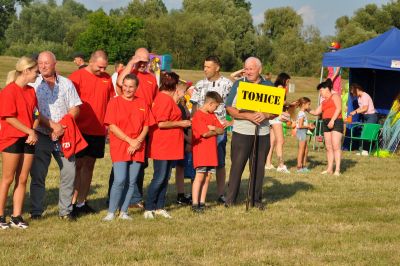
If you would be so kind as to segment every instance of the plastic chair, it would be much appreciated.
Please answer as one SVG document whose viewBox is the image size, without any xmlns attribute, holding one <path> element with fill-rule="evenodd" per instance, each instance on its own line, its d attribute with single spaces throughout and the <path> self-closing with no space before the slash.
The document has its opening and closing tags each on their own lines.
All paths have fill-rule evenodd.
<svg viewBox="0 0 400 266">
<path fill-rule="evenodd" d="M 379 145 L 378 140 L 380 129 L 383 127 L 379 124 L 376 124 L 366 123 L 364 124 L 359 124 L 355 125 L 351 128 L 350 141 L 350 152 L 352 149 L 352 143 L 353 139 L 357 140 L 361 140 L 361 146 L 363 146 L 363 142 L 366 141 L 370 142 L 369 154 L 371 154 L 372 146 L 372 145 L 375 141 L 376 148 L 377 146 L 377 154 L 379 157 Z M 358 136 L 354 136 L 354 130 L 358 128 L 361 128 L 361 134 L 358 138 Z"/>
</svg>

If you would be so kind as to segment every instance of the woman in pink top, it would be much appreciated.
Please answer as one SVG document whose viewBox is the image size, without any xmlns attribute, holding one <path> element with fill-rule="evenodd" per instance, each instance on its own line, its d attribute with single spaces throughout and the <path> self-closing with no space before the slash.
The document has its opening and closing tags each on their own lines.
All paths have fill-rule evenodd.
<svg viewBox="0 0 400 266">
<path fill-rule="evenodd" d="M 351 112 L 350 113 L 351 117 L 352 116 L 356 114 L 360 114 L 361 116 L 361 121 L 364 123 L 377 123 L 378 119 L 378 117 L 375 110 L 373 102 L 370 96 L 364 90 L 359 84 L 354 83 L 350 85 L 350 89 L 352 95 L 357 97 L 358 99 L 358 103 L 359 107 Z"/>
</svg>

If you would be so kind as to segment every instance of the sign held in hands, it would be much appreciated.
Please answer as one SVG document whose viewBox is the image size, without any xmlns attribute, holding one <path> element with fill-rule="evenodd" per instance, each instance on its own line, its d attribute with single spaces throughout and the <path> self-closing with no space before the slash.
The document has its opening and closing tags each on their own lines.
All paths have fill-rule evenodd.
<svg viewBox="0 0 400 266">
<path fill-rule="evenodd" d="M 245 82 L 240 82 L 239 84 L 236 102 L 236 107 L 239 109 L 243 109 L 253 111 L 275 114 L 279 115 L 282 114 L 285 97 L 285 89 L 263 85 Z"/>
</svg>

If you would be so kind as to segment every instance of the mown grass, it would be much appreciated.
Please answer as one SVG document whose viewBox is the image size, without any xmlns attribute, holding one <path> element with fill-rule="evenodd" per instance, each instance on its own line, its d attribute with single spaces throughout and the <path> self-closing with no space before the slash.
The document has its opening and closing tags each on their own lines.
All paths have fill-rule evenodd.
<svg viewBox="0 0 400 266">
<path fill-rule="evenodd" d="M 111 163 L 109 153 L 97 163 L 90 198 L 91 205 L 100 210 L 99 214 L 82 217 L 75 223 L 60 221 L 57 217 L 58 183 L 58 169 L 53 161 L 47 180 L 47 204 L 46 219 L 39 221 L 30 221 L 30 227 L 27 231 L 9 230 L 0 232 L 0 264 L 35 265 L 242 265 L 394 265 L 400 264 L 400 209 L 399 157 L 386 158 L 360 157 L 348 152 L 343 152 L 343 174 L 339 177 L 319 175 L 326 165 L 325 152 L 321 151 L 310 151 L 310 174 L 281 174 L 271 171 L 267 172 L 264 188 L 264 195 L 268 205 L 265 213 L 253 209 L 246 213 L 244 203 L 229 209 L 216 205 L 216 183 L 212 181 L 208 199 L 209 207 L 204 215 L 193 215 L 188 207 L 181 207 L 174 204 L 176 193 L 172 176 L 168 193 L 168 208 L 174 219 L 169 220 L 161 219 L 146 221 L 138 211 L 132 211 L 134 220 L 129 222 L 118 221 L 107 223 L 100 221 L 106 214 L 106 196 Z M 288 95 L 290 100 L 305 95 L 316 99 L 315 87 L 317 79 L 295 77 L 296 93 Z M 285 152 L 286 162 L 293 172 L 296 162 L 296 140 L 292 137 L 286 137 Z M 177 71 L 186 79 L 197 80 L 201 72 Z M 243 178 L 240 200 L 245 201 L 248 173 L 247 168 Z M 0 77 L 4 77 L 5 59 L 0 56 Z M 152 166 L 146 172 L 146 187 L 152 176 Z M 75 68 L 69 63 L 64 63 L 70 70 Z M 229 155 L 226 168 L 230 168 Z M 29 199 L 24 210 L 28 211 Z M 189 191 L 190 183 L 185 187 Z"/>
</svg>

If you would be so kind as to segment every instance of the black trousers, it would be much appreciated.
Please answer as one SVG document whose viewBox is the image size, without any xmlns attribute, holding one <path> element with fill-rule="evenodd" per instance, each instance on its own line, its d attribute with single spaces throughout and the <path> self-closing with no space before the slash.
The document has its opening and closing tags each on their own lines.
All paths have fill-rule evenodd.
<svg viewBox="0 0 400 266">
<path fill-rule="evenodd" d="M 239 193 L 242 175 L 248 160 L 252 166 L 253 158 L 253 148 L 255 137 L 255 135 L 245 135 L 233 132 L 231 143 L 231 166 L 228 184 L 228 190 L 226 200 L 227 204 L 235 204 Z M 257 139 L 256 153 L 257 159 L 257 165 L 255 171 L 256 181 L 255 179 L 254 198 L 255 204 L 262 203 L 262 191 L 265 172 L 265 165 L 267 154 L 270 148 L 270 139 L 269 134 L 264 136 L 258 136 Z M 254 191 L 251 186 L 251 191 Z"/>
</svg>

